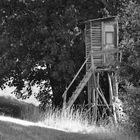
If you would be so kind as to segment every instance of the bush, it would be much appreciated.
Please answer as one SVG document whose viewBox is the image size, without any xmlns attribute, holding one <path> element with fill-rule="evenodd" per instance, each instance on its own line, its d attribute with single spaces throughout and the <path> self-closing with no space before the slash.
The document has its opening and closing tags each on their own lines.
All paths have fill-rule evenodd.
<svg viewBox="0 0 140 140">
<path fill-rule="evenodd" d="M 128 129 L 129 129 L 133 132 L 139 134 L 140 130 L 140 89 L 138 88 L 136 88 L 132 86 L 127 86 L 126 88 L 126 92 L 122 92 L 120 95 L 123 102 L 123 109 L 125 113 L 125 115 L 126 113 L 129 119 L 127 121 L 123 122 L 121 122 L 122 125 Z"/>
</svg>

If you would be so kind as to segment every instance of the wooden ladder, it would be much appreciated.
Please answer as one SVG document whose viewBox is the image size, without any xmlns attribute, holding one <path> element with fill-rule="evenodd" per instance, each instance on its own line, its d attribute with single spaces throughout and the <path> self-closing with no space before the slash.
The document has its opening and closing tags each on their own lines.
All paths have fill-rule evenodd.
<svg viewBox="0 0 140 140">
<path fill-rule="evenodd" d="M 67 109 L 71 107 L 81 92 L 85 86 L 92 75 L 92 68 L 90 68 L 86 73 L 85 75 L 79 84 L 76 88 L 76 89 L 73 93 L 68 102 L 66 105 L 66 107 Z"/>
</svg>

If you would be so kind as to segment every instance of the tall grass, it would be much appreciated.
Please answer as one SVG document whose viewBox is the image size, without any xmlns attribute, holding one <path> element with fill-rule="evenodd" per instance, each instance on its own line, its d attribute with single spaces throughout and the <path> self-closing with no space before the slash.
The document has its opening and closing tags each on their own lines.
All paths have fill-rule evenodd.
<svg viewBox="0 0 140 140">
<path fill-rule="evenodd" d="M 89 122 L 89 117 L 85 112 L 84 110 L 80 110 L 78 109 L 76 110 L 72 108 L 73 109 L 67 110 L 59 109 L 49 108 L 41 117 L 39 122 L 47 126 L 57 129 L 65 131 L 70 132 L 86 133 L 97 133 L 101 132 L 102 133 L 109 134 L 110 132 L 110 130 L 105 128 L 104 126 L 96 126 L 93 122 L 92 125 L 90 120 Z"/>
<path fill-rule="evenodd" d="M 89 128 L 89 124 L 88 119 L 85 115 L 84 117 L 84 112 L 79 110 L 75 110 L 74 112 L 74 109 L 67 110 L 59 109 L 49 108 L 44 114 L 41 118 L 41 122 L 46 125 L 51 127 L 67 131 L 74 131 L 72 132 L 84 131 L 88 126 Z"/>
<path fill-rule="evenodd" d="M 100 119 L 99 123 L 100 125 L 98 126 L 93 123 L 90 123 L 93 121 L 89 120 L 93 117 L 88 114 L 87 109 L 86 111 L 83 109 L 77 109 L 71 108 L 70 110 L 66 110 L 53 108 L 48 108 L 45 112 L 41 112 L 38 107 L 35 106 L 31 104 L 25 104 L 17 102 L 13 101 L 12 104 L 16 104 L 16 106 L 19 106 L 21 110 L 21 119 L 34 122 L 43 124 L 44 126 L 53 128 L 69 132 L 75 132 L 89 134 L 96 134 L 99 136 L 101 135 L 106 136 L 117 137 L 120 135 L 124 135 L 124 134 L 128 136 L 128 139 L 130 139 L 131 130 L 129 131 L 128 131 L 130 127 L 125 121 L 123 125 L 123 126 L 118 125 L 117 127 L 113 125 L 112 120 L 110 117 L 107 117 L 107 119 Z M 5 99 L 5 104 L 7 104 L 9 103 L 9 99 L 7 103 Z M 126 127 L 127 131 L 125 131 L 124 127 L 125 129 Z"/>
<path fill-rule="evenodd" d="M 73 108 L 69 110 L 58 109 L 54 108 L 48 108 L 45 112 L 41 112 L 38 107 L 32 106 L 34 105 L 22 105 L 22 113 L 21 115 L 23 120 L 25 120 L 33 122 L 38 126 L 44 126 L 50 128 L 56 129 L 68 132 L 73 132 L 91 135 L 93 135 L 97 138 L 100 139 L 98 138 L 109 140 L 107 139 L 116 140 L 122 140 L 120 139 L 129 140 L 134 140 L 130 136 L 128 131 L 124 132 L 123 127 L 116 127 L 113 125 L 112 125 L 111 121 L 106 120 L 102 119 L 100 121 L 100 126 L 98 126 L 93 123 L 91 123 L 91 120 L 90 120 L 92 116 L 88 116 L 90 115 L 86 113 L 88 112 L 83 110 L 85 109 L 75 109 Z M 123 135 L 127 136 L 127 138 L 125 137 L 122 138 Z M 111 118 L 106 118 L 109 119 Z"/>
<path fill-rule="evenodd" d="M 80 109 L 74 110 L 73 108 L 69 110 L 58 109 L 54 108 L 49 108 L 43 113 L 37 113 L 39 119 L 38 123 L 40 123 L 46 126 L 46 127 L 50 127 L 56 129 L 69 132 L 75 132 L 87 134 L 92 135 L 92 134 L 96 135 L 100 137 L 112 138 L 117 140 L 122 139 L 127 140 L 131 140 L 135 139 L 136 140 L 136 138 L 132 137 L 131 132 L 125 131 L 122 126 L 121 128 L 119 125 L 115 126 L 113 125 L 111 121 L 108 123 L 106 123 L 108 120 L 101 120 L 100 126 L 98 126 L 93 123 L 91 124 L 89 120 L 89 116 L 87 114 L 86 115 L 84 110 L 78 110 Z M 34 120 L 35 120 L 33 115 L 32 118 Z M 105 121 L 105 123 L 103 122 L 104 121 Z M 31 117 L 29 118 L 31 119 Z"/>
</svg>

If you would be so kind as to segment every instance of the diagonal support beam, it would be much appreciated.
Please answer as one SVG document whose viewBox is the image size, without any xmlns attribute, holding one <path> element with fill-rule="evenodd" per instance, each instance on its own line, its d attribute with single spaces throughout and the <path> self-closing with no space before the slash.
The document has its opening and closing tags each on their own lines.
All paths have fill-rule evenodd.
<svg viewBox="0 0 140 140">
<path fill-rule="evenodd" d="M 83 89 L 92 75 L 92 70 L 91 67 L 84 77 L 80 83 L 77 87 L 73 94 L 69 100 L 66 106 L 66 108 L 70 108 L 73 104 Z"/>
</svg>

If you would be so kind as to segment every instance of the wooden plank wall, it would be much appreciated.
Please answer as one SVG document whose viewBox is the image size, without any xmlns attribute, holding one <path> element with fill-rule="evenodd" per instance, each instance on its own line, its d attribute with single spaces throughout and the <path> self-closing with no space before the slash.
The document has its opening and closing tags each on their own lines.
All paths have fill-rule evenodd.
<svg viewBox="0 0 140 140">
<path fill-rule="evenodd" d="M 86 50 L 86 58 L 91 51 L 92 49 L 94 52 L 102 50 L 102 27 L 101 22 L 90 22 L 86 24 L 85 32 L 85 36 Z M 97 67 L 102 65 L 103 63 L 103 56 L 101 55 L 95 55 L 93 56 L 94 60 L 95 66 L 97 66 Z M 91 59 L 89 59 L 87 63 L 86 67 L 87 71 L 90 67 L 91 65 Z"/>
<path fill-rule="evenodd" d="M 86 22 L 85 31 L 85 35 L 86 51 L 86 57 L 88 56 L 92 49 L 94 52 L 102 50 L 102 26 L 101 22 L 88 22 L 87 24 Z M 94 79 L 93 75 L 92 75 L 88 82 L 88 103 L 89 107 L 91 107 L 95 99 L 93 98 L 95 97 L 94 94 L 96 93 L 93 93 L 94 89 Z M 94 60 L 94 65 L 96 66 L 100 66 L 102 65 L 102 61 L 103 61 L 102 55 L 95 55 L 93 56 Z M 91 59 L 89 59 L 86 65 L 86 70 L 88 70 L 91 66 Z"/>
<path fill-rule="evenodd" d="M 87 23 L 85 27 L 85 37 L 86 51 L 85 49 L 86 53 L 86 58 L 88 56 L 91 50 L 91 34 L 90 23 Z M 89 59 L 86 65 L 86 70 L 88 70 L 90 68 L 91 64 L 91 60 Z"/>
<path fill-rule="evenodd" d="M 91 48 L 94 52 L 99 51 L 103 50 L 102 49 L 102 27 L 101 22 L 92 22 L 91 30 L 92 30 L 91 38 L 93 38 L 91 40 L 92 44 Z M 99 67 L 97 66 L 102 66 L 103 61 L 102 56 L 103 55 L 97 55 L 99 54 L 93 56 L 95 65 L 95 66 Z"/>
</svg>

